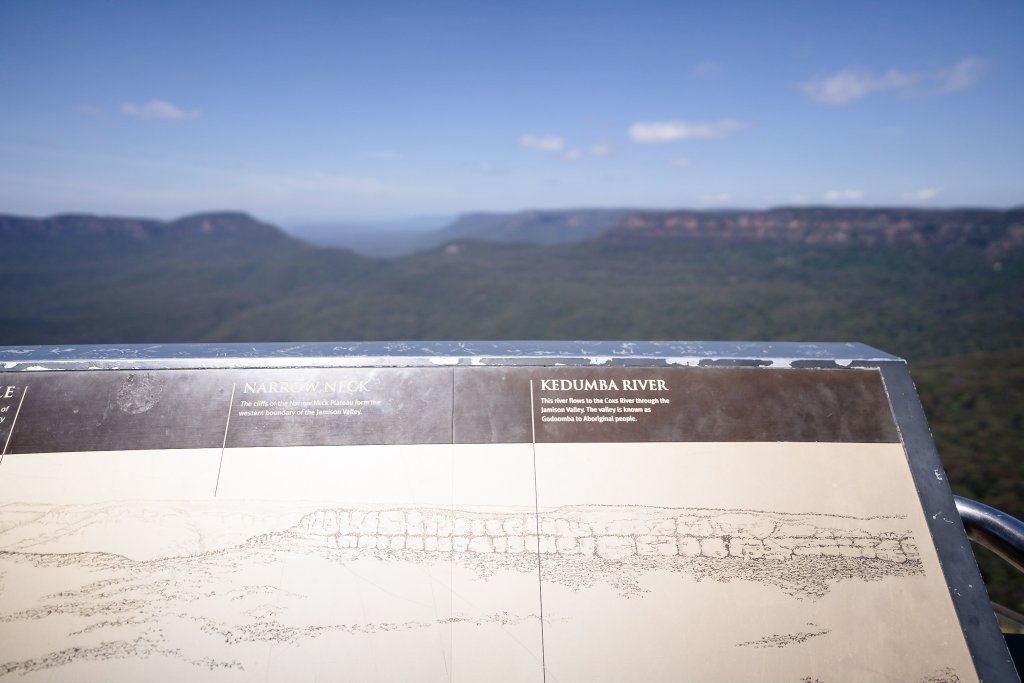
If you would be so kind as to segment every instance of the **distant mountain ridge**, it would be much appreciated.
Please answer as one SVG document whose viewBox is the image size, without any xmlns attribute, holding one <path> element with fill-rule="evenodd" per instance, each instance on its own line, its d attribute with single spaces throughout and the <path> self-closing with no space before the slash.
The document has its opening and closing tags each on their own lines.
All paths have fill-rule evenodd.
<svg viewBox="0 0 1024 683">
<path fill-rule="evenodd" d="M 376 252 L 375 256 L 396 256 L 468 240 L 485 242 L 536 245 L 561 245 L 593 241 L 612 244 L 636 244 L 668 240 L 693 240 L 719 243 L 762 242 L 832 246 L 928 246 L 944 248 L 981 247 L 992 261 L 1024 250 L 1024 209 L 946 209 L 785 207 L 775 209 L 714 211 L 676 210 L 651 211 L 620 209 L 535 210 L 510 213 L 474 213 L 462 215 L 447 227 L 420 233 L 396 233 L 392 240 L 404 242 Z M 73 214 L 36 218 L 0 214 L 0 239 L 40 241 L 86 238 L 120 238 L 134 242 L 165 239 L 194 240 L 206 237 L 245 241 L 252 246 L 290 243 L 294 247 L 304 243 L 270 223 L 263 222 L 246 213 L 225 211 L 195 214 L 169 221 L 126 217 Z"/>
<path fill-rule="evenodd" d="M 436 231 L 434 235 L 446 241 L 459 238 L 470 238 L 496 242 L 514 242 L 534 244 L 560 244 L 576 242 L 591 238 L 613 228 L 625 217 L 633 213 L 625 209 L 581 209 L 577 210 L 532 210 L 510 213 L 490 213 L 480 212 L 460 215 L 451 225 Z"/>
<path fill-rule="evenodd" d="M 899 245 L 936 246 L 947 248 L 982 245 L 991 260 L 1024 249 L 1024 209 L 953 209 L 782 207 L 765 210 L 666 210 L 606 209 L 534 210 L 506 213 L 470 213 L 459 216 L 451 225 L 433 230 L 374 235 L 343 236 L 319 242 L 331 246 L 343 246 L 370 256 L 400 256 L 464 240 L 535 245 L 556 245 L 595 241 L 624 244 L 665 240 L 697 240 L 727 243 L 762 241 L 809 245 L 860 246 Z"/>
<path fill-rule="evenodd" d="M 853 246 L 908 245 L 954 248 L 970 246 L 983 247 L 991 259 L 1024 249 L 1024 207 L 1007 210 L 963 209 L 934 210 L 895 208 L 876 208 L 786 207 L 762 211 L 721 211 L 709 212 L 687 211 L 638 212 L 627 214 L 616 226 L 600 235 L 601 239 L 619 242 L 642 240 L 685 239 L 713 240 L 718 242 L 771 241 L 809 245 Z"/>
<path fill-rule="evenodd" d="M 333 231 L 313 226 L 297 226 L 292 230 L 297 236 L 322 246 L 347 248 L 366 256 L 377 257 L 396 257 L 432 249 L 451 242 L 465 239 L 498 243 L 514 243 L 548 245 L 575 243 L 590 239 L 614 226 L 629 211 L 622 209 L 572 209 L 566 210 L 530 210 L 510 213 L 478 212 L 462 214 L 437 227 L 413 229 L 411 221 L 404 224 L 382 223 L 375 227 L 368 225 L 353 230 L 351 226 L 339 225 Z"/>
<path fill-rule="evenodd" d="M 274 225 L 259 221 L 246 213 L 225 211 L 194 214 L 170 221 L 84 214 L 65 214 L 42 218 L 37 218 L 0 214 L 0 238 L 9 239 L 51 240 L 65 238 L 90 238 L 107 237 L 146 240 L 165 238 L 200 236 L 238 237 L 266 241 L 295 240 Z"/>
</svg>

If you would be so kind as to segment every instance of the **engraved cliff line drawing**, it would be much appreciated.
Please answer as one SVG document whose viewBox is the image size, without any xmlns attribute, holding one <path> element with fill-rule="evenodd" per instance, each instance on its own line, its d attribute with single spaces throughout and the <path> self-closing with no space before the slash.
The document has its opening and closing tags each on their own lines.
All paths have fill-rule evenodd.
<svg viewBox="0 0 1024 683">
<path fill-rule="evenodd" d="M 542 580 L 576 592 L 603 584 L 624 600 L 642 600 L 649 591 L 645 577 L 661 572 L 684 574 L 699 582 L 752 582 L 796 602 L 816 601 L 842 582 L 894 580 L 924 573 L 914 538 L 901 516 L 858 517 L 827 514 L 634 506 L 566 506 L 541 511 L 384 506 L 378 508 L 289 504 L 261 520 L 252 503 L 147 503 L 143 504 L 9 505 L 0 508 L 0 628 L 51 623 L 62 646 L 31 653 L 8 647 L 0 660 L 0 676 L 52 669 L 76 662 L 166 657 L 209 671 L 249 667 L 247 647 L 262 644 L 289 646 L 324 637 L 363 637 L 466 626 L 505 629 L 539 623 L 534 590 L 529 599 L 499 598 L 490 606 L 468 603 L 440 610 L 421 599 L 427 590 L 458 596 L 460 586 L 512 575 L 525 585 L 536 584 L 538 556 Z M 315 607 L 325 596 L 324 585 L 281 585 L 281 574 L 298 568 L 329 581 L 332 599 L 349 602 L 325 613 Z M 809 625 L 805 633 L 767 635 L 739 647 L 778 648 L 829 634 L 827 625 Z M 218 534 L 202 514 L 233 526 L 246 514 L 249 527 L 267 529 L 241 538 Z M 355 595 L 359 601 L 381 600 L 391 605 L 377 616 L 372 609 L 351 610 Z M 131 534 L 156 536 L 148 550 L 133 542 Z M 26 593 L 23 579 L 30 572 L 40 588 Z M 455 567 L 463 584 L 444 584 Z M 554 610 L 544 621 L 570 619 Z"/>
<path fill-rule="evenodd" d="M 827 594 L 829 583 L 846 579 L 868 580 L 923 572 L 913 535 L 901 524 L 902 517 L 867 518 L 754 511 L 601 506 L 571 506 L 540 513 L 515 515 L 430 509 L 353 510 L 325 507 L 305 515 L 294 528 L 282 534 L 251 539 L 250 543 L 298 543 L 340 550 L 368 550 L 414 562 L 421 554 L 452 553 L 455 559 L 471 563 L 487 574 L 489 559 L 510 558 L 499 566 L 516 568 L 515 558 L 523 558 L 522 571 L 534 571 L 535 552 L 541 555 L 542 579 L 581 587 L 602 580 L 621 588 L 625 597 L 638 594 L 637 574 L 656 569 L 686 572 L 720 581 L 740 579 L 773 585 L 802 600 Z"/>
</svg>

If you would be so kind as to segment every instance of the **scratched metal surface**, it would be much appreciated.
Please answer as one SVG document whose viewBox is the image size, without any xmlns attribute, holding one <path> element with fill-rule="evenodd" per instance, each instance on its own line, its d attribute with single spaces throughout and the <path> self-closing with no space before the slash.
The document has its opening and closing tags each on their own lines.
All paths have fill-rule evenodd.
<svg viewBox="0 0 1024 683">
<path fill-rule="evenodd" d="M 880 363 L 879 367 L 919 498 L 962 629 L 981 681 L 1020 681 L 997 623 L 968 539 L 956 509 L 955 502 L 908 368 L 904 363 Z"/>
<path fill-rule="evenodd" d="M 0 347 L 0 371 L 105 369 L 375 366 L 485 365 L 517 365 L 668 366 L 672 365 L 695 366 L 736 365 L 780 367 L 808 366 L 841 367 L 901 359 L 860 343 L 628 341 L 438 341 L 434 342 L 280 343 L 20 346 Z"/>
</svg>

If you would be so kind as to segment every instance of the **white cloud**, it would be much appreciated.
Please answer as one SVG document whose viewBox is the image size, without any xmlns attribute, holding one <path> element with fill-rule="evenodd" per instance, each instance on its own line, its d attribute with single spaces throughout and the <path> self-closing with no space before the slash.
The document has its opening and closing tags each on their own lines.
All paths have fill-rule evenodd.
<svg viewBox="0 0 1024 683">
<path fill-rule="evenodd" d="M 719 76 L 722 71 L 722 66 L 719 62 L 712 60 L 703 60 L 695 65 L 693 71 L 695 75 L 701 78 L 713 78 Z"/>
<path fill-rule="evenodd" d="M 859 100 L 873 93 L 888 91 L 895 91 L 904 94 L 931 94 L 952 92 L 969 88 L 977 82 L 988 68 L 988 61 L 975 57 L 968 57 L 950 67 L 924 72 L 907 72 L 891 69 L 879 75 L 864 69 L 848 68 L 830 76 L 810 80 L 800 85 L 803 91 L 810 99 L 827 104 L 845 104 Z"/>
<path fill-rule="evenodd" d="M 728 202 L 732 200 L 731 194 L 727 192 L 722 192 L 715 194 L 711 195 L 707 195 L 702 198 L 704 202 L 715 203 Z"/>
<path fill-rule="evenodd" d="M 691 122 L 681 121 L 637 122 L 629 127 L 629 136 L 632 141 L 638 143 L 666 143 L 689 139 L 713 139 L 726 137 L 750 126 L 749 125 L 732 119 L 724 119 L 716 122 Z"/>
<path fill-rule="evenodd" d="M 936 74 L 940 89 L 945 92 L 952 92 L 968 88 L 978 81 L 988 68 L 989 64 L 986 60 L 975 57 L 969 57 L 948 68 L 939 70 Z"/>
<path fill-rule="evenodd" d="M 547 152 L 552 152 L 561 150 L 564 146 L 564 141 L 560 136 L 548 135 L 541 136 L 530 134 L 524 134 L 519 137 L 518 142 L 519 146 L 526 148 Z"/>
<path fill-rule="evenodd" d="M 937 188 L 923 188 L 916 191 L 904 193 L 901 197 L 906 200 L 921 202 L 926 202 L 936 198 L 940 195 L 941 190 Z"/>
<path fill-rule="evenodd" d="M 825 192 L 824 199 L 829 202 L 841 202 L 856 201 L 861 199 L 865 196 L 863 190 L 849 189 L 844 190 L 832 190 Z"/>
<path fill-rule="evenodd" d="M 392 161 L 401 159 L 401 154 L 393 150 L 369 150 L 363 152 L 363 156 L 369 159 L 387 161 Z"/>
<path fill-rule="evenodd" d="M 183 120 L 198 119 L 201 114 L 198 109 L 184 110 L 169 102 L 161 100 L 150 100 L 142 104 L 127 103 L 121 104 L 121 111 L 125 114 L 146 119 L 171 120 Z"/>
<path fill-rule="evenodd" d="M 668 163 L 673 166 L 678 167 L 689 167 L 693 162 L 689 159 L 680 157 L 681 158 L 674 158 L 669 160 Z"/>
<path fill-rule="evenodd" d="M 597 142 L 586 148 L 570 148 L 564 152 L 563 158 L 568 161 L 576 161 L 589 156 L 596 157 L 603 157 L 612 154 L 614 150 L 614 146 L 611 141 L 605 139 Z"/>
<path fill-rule="evenodd" d="M 874 92 L 908 87 L 917 81 L 916 77 L 896 70 L 890 70 L 879 77 L 866 70 L 854 69 L 844 69 L 838 73 L 828 77 L 807 82 L 802 85 L 805 94 L 812 99 L 826 104 L 845 104 L 862 98 Z"/>
<path fill-rule="evenodd" d="M 602 157 L 610 155 L 615 151 L 614 141 L 605 138 L 599 140 L 588 146 L 574 147 L 567 147 L 564 137 L 554 135 L 539 135 L 527 133 L 518 137 L 517 144 L 521 147 L 547 153 L 553 153 L 560 152 L 559 156 L 566 161 L 576 161 L 589 157 Z"/>
</svg>

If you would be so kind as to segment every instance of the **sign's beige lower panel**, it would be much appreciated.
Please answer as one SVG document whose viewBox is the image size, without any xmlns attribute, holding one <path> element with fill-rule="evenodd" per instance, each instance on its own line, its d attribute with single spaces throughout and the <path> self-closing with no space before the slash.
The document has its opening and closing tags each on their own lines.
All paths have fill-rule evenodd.
<svg viewBox="0 0 1024 683">
<path fill-rule="evenodd" d="M 482 680 L 539 681 L 543 678 L 536 544 L 531 552 L 520 532 L 518 553 L 484 558 L 475 537 L 494 531 L 496 519 L 536 519 L 532 447 L 528 444 L 473 446 L 370 446 L 227 449 L 221 464 L 221 449 L 7 455 L 0 469 L 0 677 L 5 680 L 203 681 L 302 680 L 414 681 Z"/>
<path fill-rule="evenodd" d="M 976 681 L 899 444 L 765 443 L 530 444 L 369 446 L 226 449 L 187 450 L 6 455 L 0 472 L 0 678 L 20 680 L 176 680 L 541 681 L 856 681 Z"/>
<path fill-rule="evenodd" d="M 560 554 L 541 553 L 547 672 L 553 681 L 793 681 L 977 681 L 900 444 L 813 443 L 537 444 L 539 508 L 555 510 L 550 527 L 579 538 L 558 541 Z M 573 549 L 588 559 L 571 562 Z"/>
</svg>

